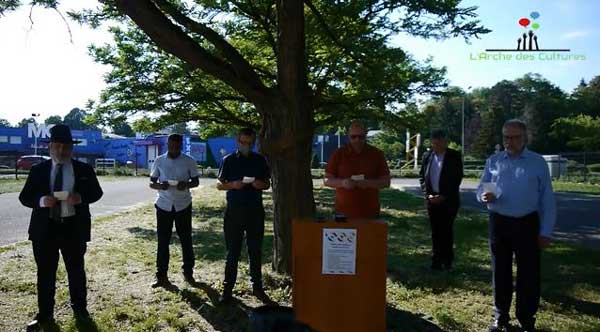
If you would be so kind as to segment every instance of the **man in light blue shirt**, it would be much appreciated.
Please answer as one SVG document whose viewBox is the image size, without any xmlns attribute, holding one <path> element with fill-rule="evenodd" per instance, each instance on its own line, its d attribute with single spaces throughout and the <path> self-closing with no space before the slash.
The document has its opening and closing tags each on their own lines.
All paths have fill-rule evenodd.
<svg viewBox="0 0 600 332">
<path fill-rule="evenodd" d="M 556 204 L 548 167 L 543 157 L 527 149 L 527 128 L 524 122 L 517 120 L 509 120 L 503 126 L 503 139 L 505 150 L 488 158 L 477 194 L 477 200 L 486 204 L 490 213 L 489 220 L 490 248 L 492 260 L 495 318 L 489 329 L 490 332 L 506 331 L 509 327 L 510 316 L 509 311 L 513 293 L 512 270 L 512 262 L 513 252 L 517 263 L 516 301 L 516 316 L 524 332 L 535 331 L 535 316 L 538 309 L 540 296 L 540 250 L 549 244 L 556 219 Z"/>
</svg>

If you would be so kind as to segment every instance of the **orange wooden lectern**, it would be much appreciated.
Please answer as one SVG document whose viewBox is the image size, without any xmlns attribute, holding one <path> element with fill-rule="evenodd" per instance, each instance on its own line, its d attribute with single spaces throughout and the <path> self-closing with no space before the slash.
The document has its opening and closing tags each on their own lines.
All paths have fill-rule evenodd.
<svg viewBox="0 0 600 332">
<path fill-rule="evenodd" d="M 386 328 L 385 314 L 386 310 L 386 266 L 387 244 L 387 224 L 379 220 L 354 220 L 350 219 L 346 222 L 336 222 L 332 221 L 320 222 L 310 219 L 293 221 L 292 253 L 293 265 L 293 306 L 296 319 L 309 325 L 319 332 L 385 332 Z M 323 259 L 323 237 L 324 229 L 356 229 L 356 258 L 354 275 L 324 274 L 322 269 Z"/>
</svg>

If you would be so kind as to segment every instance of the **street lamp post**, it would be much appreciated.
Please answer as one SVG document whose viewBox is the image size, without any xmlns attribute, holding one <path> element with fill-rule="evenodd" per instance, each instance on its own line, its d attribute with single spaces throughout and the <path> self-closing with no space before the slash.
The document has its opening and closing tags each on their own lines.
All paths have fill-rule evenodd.
<svg viewBox="0 0 600 332">
<path fill-rule="evenodd" d="M 40 116 L 40 113 L 33 113 L 31 114 L 34 121 L 33 122 L 34 128 L 35 126 L 34 137 L 34 155 L 37 155 L 37 135 L 38 129 L 37 122 L 35 119 L 35 118 Z"/>
<path fill-rule="evenodd" d="M 469 86 L 465 92 L 464 92 L 462 100 L 461 117 L 461 147 L 462 151 L 461 156 L 462 154 L 462 161 L 464 165 L 465 149 L 465 104 L 466 96 L 468 92 L 471 88 L 471 86 Z"/>
</svg>

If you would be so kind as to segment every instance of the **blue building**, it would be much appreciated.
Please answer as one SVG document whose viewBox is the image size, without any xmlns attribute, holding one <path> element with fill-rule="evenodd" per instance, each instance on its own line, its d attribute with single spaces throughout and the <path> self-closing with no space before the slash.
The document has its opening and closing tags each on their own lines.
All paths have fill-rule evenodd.
<svg viewBox="0 0 600 332">
<path fill-rule="evenodd" d="M 40 155 L 48 155 L 48 149 L 49 129 L 54 125 L 47 125 L 43 124 L 37 125 L 30 123 L 28 127 L 14 128 L 8 128 L 0 127 L 0 154 L 5 155 L 31 155 L 36 153 Z M 73 130 L 72 133 L 74 139 L 82 142 L 74 146 L 74 156 L 78 159 L 90 163 L 104 155 L 103 140 L 101 133 L 99 131 L 81 130 Z"/>
<path fill-rule="evenodd" d="M 150 168 L 157 156 L 167 152 L 167 135 L 150 136 L 145 138 L 105 138 L 100 131 L 92 130 L 72 130 L 73 139 L 80 141 L 79 144 L 74 145 L 74 157 L 93 165 L 98 158 L 110 158 L 122 165 L 136 165 L 140 168 Z M 18 156 L 35 154 L 49 156 L 48 147 L 49 131 L 52 125 L 30 123 L 27 127 L 17 128 L 0 127 L 0 154 L 12 160 Z M 207 144 L 197 138 L 185 135 L 184 140 L 183 152 L 193 157 L 199 163 L 206 163 L 208 154 Z"/>
<path fill-rule="evenodd" d="M 129 165 L 149 169 L 158 155 L 166 153 L 167 149 L 167 135 L 153 135 L 142 138 L 117 138 L 105 137 L 100 131 L 92 130 L 72 130 L 73 138 L 82 142 L 74 146 L 74 156 L 78 159 L 94 165 L 97 158 L 107 158 L 114 159 L 120 165 Z M 12 162 L 21 155 L 48 155 L 48 149 L 49 129 L 54 125 L 37 124 L 30 123 L 27 127 L 17 128 L 0 127 L 0 155 Z M 205 141 L 196 136 L 184 135 L 183 152 L 191 156 L 201 165 L 215 167 L 220 167 L 224 156 L 236 151 L 237 147 L 235 137 L 221 137 L 211 138 Z M 315 135 L 313 142 L 313 165 L 317 166 L 327 162 L 335 149 L 347 143 L 347 137 L 343 135 Z"/>
</svg>

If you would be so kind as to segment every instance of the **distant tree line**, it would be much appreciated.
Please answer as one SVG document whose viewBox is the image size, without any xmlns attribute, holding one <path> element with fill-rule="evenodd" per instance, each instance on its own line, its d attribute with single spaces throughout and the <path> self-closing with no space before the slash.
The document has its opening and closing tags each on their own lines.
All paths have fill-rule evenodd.
<svg viewBox="0 0 600 332">
<path fill-rule="evenodd" d="M 426 134 L 436 127 L 447 130 L 451 142 L 461 144 L 461 114 L 464 97 L 465 109 L 465 153 L 474 157 L 485 157 L 494 151 L 495 144 L 502 144 L 501 127 L 507 119 L 518 118 L 526 121 L 529 127 L 529 147 L 540 153 L 549 154 L 561 152 L 568 152 L 600 150 L 600 75 L 587 82 L 582 79 L 579 85 L 569 94 L 538 74 L 528 74 L 514 81 L 502 80 L 490 88 L 475 88 L 470 93 L 456 87 L 449 87 L 426 102 L 420 112 L 423 117 L 421 132 Z"/>
</svg>

